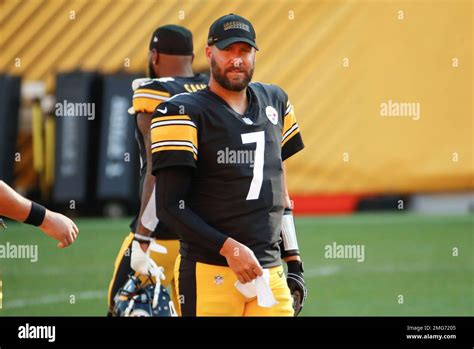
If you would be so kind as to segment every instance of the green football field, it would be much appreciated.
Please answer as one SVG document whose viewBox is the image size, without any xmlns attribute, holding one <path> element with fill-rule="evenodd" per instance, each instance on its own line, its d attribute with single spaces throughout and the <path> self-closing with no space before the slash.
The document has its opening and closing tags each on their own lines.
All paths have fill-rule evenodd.
<svg viewBox="0 0 474 349">
<path fill-rule="evenodd" d="M 302 315 L 329 316 L 356 315 L 474 315 L 474 254 L 473 250 L 474 216 L 422 216 L 411 214 L 359 214 L 350 216 L 316 217 L 295 217 L 300 246 L 305 264 L 305 277 L 309 291 L 308 297 Z M 123 239 L 127 235 L 129 219 L 114 220 L 106 219 L 77 219 L 80 230 L 79 240 L 72 246 L 63 250 L 56 248 L 55 242 L 42 234 L 34 227 L 8 222 L 8 229 L 0 233 L 0 245 L 15 244 L 38 244 L 38 262 L 23 259 L 0 259 L 0 278 L 3 282 L 3 300 L 0 315 L 106 315 L 107 289 L 113 269 L 113 262 Z M 364 248 L 364 258 L 359 262 L 353 258 L 326 258 L 326 246 L 357 245 Z"/>
</svg>

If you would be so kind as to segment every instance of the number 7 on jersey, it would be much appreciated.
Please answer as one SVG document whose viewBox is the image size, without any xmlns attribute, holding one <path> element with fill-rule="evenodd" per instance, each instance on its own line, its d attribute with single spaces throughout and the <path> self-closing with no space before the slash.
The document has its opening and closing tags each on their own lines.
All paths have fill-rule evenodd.
<svg viewBox="0 0 474 349">
<path fill-rule="evenodd" d="M 265 145 L 265 132 L 263 131 L 241 134 L 242 142 L 244 144 L 256 143 L 256 147 L 254 161 L 253 173 L 253 177 L 251 182 L 250 187 L 246 200 L 254 200 L 258 199 L 260 193 L 263 180 L 264 157 Z"/>
</svg>

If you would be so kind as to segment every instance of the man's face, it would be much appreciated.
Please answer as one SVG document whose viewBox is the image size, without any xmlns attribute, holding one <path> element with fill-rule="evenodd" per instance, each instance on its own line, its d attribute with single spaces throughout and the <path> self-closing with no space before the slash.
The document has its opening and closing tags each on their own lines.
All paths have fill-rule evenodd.
<svg viewBox="0 0 474 349">
<path fill-rule="evenodd" d="M 248 85 L 252 79 L 255 63 L 255 49 L 251 46 L 245 43 L 237 42 L 221 50 L 214 46 L 209 48 L 208 58 L 210 59 L 212 77 L 225 89 L 238 92 L 244 90 Z"/>
</svg>

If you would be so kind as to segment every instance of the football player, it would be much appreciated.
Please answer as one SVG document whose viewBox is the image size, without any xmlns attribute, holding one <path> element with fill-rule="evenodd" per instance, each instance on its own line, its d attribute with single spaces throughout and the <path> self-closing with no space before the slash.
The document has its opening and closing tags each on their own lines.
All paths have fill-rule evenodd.
<svg viewBox="0 0 474 349">
<path fill-rule="evenodd" d="M 207 87 L 208 78 L 205 74 L 193 74 L 192 63 L 194 58 L 192 33 L 184 27 L 173 25 L 166 25 L 156 29 L 151 38 L 148 57 L 148 70 L 149 78 L 134 80 L 133 85 L 133 107 L 128 111 L 135 116 L 136 124 L 135 137 L 139 146 L 141 165 L 140 191 L 141 197 L 141 203 L 140 210 L 130 226 L 132 232 L 125 238 L 116 259 L 113 276 L 110 283 L 108 295 L 109 305 L 109 315 L 111 315 L 114 307 L 114 296 L 127 280 L 132 269 L 139 274 L 148 275 L 152 266 L 150 258 L 163 269 L 165 279 L 161 282 L 164 286 L 173 285 L 173 267 L 179 250 L 179 241 L 175 232 L 169 229 L 157 219 L 155 207 L 155 180 L 151 173 L 150 130 L 151 115 L 160 104 L 176 94 L 196 91 Z"/>
<path fill-rule="evenodd" d="M 291 204 L 286 186 L 284 161 L 304 148 L 294 111 L 286 93 L 277 86 L 251 82 L 257 48 L 255 31 L 251 23 L 243 17 L 231 14 L 217 19 L 209 29 L 206 56 L 211 69 L 209 88 L 190 94 L 181 94 L 160 105 L 152 116 L 151 130 L 153 171 L 157 186 L 156 205 L 158 217 L 174 231 L 178 232 L 181 239 L 180 254 L 175 265 L 175 281 L 179 299 L 178 305 L 183 316 L 296 316 L 302 307 L 307 294 L 291 210 Z M 281 261 L 282 255 L 288 266 L 288 275 L 286 281 Z"/>
</svg>

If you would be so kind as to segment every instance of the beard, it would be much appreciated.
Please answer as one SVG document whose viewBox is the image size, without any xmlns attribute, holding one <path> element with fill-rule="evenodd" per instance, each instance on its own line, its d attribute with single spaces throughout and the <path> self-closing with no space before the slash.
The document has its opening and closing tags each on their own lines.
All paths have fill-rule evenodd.
<svg viewBox="0 0 474 349">
<path fill-rule="evenodd" d="M 155 73 L 153 64 L 151 58 L 148 63 L 148 74 L 149 78 L 154 79 L 158 78 L 158 77 Z"/>
<path fill-rule="evenodd" d="M 220 86 L 230 91 L 239 92 L 245 89 L 248 85 L 252 79 L 254 70 L 254 66 L 247 70 L 242 69 L 238 69 L 243 73 L 243 78 L 239 80 L 231 80 L 227 78 L 226 74 L 231 71 L 237 69 L 233 67 L 228 68 L 223 71 L 219 67 L 213 57 L 211 57 L 211 70 L 213 78 L 218 82 Z"/>
</svg>

